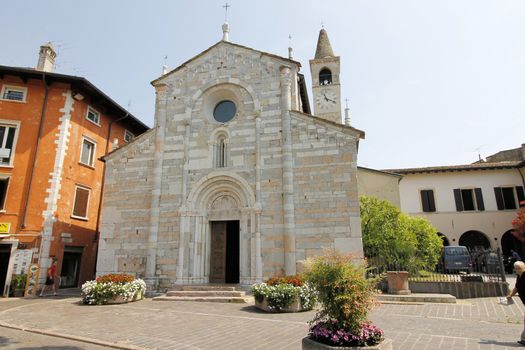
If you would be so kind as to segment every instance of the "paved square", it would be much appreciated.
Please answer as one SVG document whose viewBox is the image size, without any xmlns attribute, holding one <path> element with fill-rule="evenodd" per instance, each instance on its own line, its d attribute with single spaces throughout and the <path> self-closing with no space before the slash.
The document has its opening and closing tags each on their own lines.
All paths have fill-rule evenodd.
<svg viewBox="0 0 525 350">
<path fill-rule="evenodd" d="M 100 349 L 102 345 L 134 349 L 301 349 L 300 339 L 305 336 L 308 328 L 307 322 L 313 317 L 314 312 L 290 314 L 269 314 L 261 312 L 250 305 L 188 302 L 155 302 L 150 299 L 128 304 L 100 306 L 85 306 L 78 303 L 78 297 L 27 300 L 21 299 L 5 299 L 0 301 L 0 333 L 4 332 L 6 326 L 52 333 L 54 337 L 42 338 L 41 343 L 45 345 L 74 343 L 83 345 L 71 349 Z M 457 304 L 380 304 L 370 314 L 372 320 L 385 330 L 387 337 L 393 339 L 395 349 L 433 349 L 445 350 L 468 349 L 511 349 L 519 347 L 516 341 L 521 333 L 524 308 L 519 299 L 514 305 L 504 306 L 497 304 L 497 298 L 459 300 Z M 27 339 L 41 337 L 25 331 Z M 16 331 L 9 329 L 10 334 Z"/>
</svg>

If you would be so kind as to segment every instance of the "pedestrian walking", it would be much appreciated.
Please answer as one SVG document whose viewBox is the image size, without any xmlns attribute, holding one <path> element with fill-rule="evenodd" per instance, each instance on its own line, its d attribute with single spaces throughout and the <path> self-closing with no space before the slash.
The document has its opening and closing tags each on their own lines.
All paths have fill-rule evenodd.
<svg viewBox="0 0 525 350">
<path fill-rule="evenodd" d="M 511 300 L 514 295 L 518 294 L 522 302 L 525 304 L 525 263 L 521 261 L 516 261 L 514 264 L 514 268 L 517 274 L 515 287 L 512 290 L 507 297 L 508 300 Z M 525 347 L 525 315 L 524 318 L 524 329 L 521 334 L 521 339 L 517 342 Z"/>
<path fill-rule="evenodd" d="M 56 258 L 52 258 L 52 262 L 51 266 L 47 269 L 47 272 L 45 284 L 41 291 L 40 296 L 41 298 L 44 294 L 44 293 L 48 287 L 52 287 L 53 295 L 57 296 L 55 282 L 58 278 L 58 276 L 56 270 L 56 266 L 57 260 Z"/>
</svg>

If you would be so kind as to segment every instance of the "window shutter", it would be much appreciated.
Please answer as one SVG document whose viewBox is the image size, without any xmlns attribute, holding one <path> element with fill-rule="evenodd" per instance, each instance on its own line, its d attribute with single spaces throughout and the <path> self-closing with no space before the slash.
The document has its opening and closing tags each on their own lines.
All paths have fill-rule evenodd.
<svg viewBox="0 0 525 350">
<path fill-rule="evenodd" d="M 481 188 L 475 188 L 475 192 L 477 208 L 479 211 L 483 211 L 485 210 L 484 203 L 483 199 L 482 192 Z"/>
<path fill-rule="evenodd" d="M 502 192 L 500 187 L 495 187 L 494 189 L 496 200 L 498 210 L 504 210 L 504 204 Z"/>
<path fill-rule="evenodd" d="M 463 211 L 463 206 L 462 202 L 461 193 L 460 189 L 455 189 L 453 190 L 454 194 L 455 202 L 456 206 L 456 210 L 459 211 Z"/>
<path fill-rule="evenodd" d="M 423 212 L 429 212 L 430 210 L 429 211 L 428 195 L 428 191 L 424 190 L 423 190 L 421 192 L 420 190 L 421 200 L 422 204 Z"/>
<path fill-rule="evenodd" d="M 520 202 L 525 201 L 525 197 L 524 188 L 521 186 L 516 186 L 516 190 L 518 199 L 518 203 L 522 203 Z"/>
<path fill-rule="evenodd" d="M 80 217 L 86 217 L 87 215 L 87 210 L 89 195 L 89 190 L 77 187 L 73 213 L 73 215 Z"/>
<path fill-rule="evenodd" d="M 7 191 L 7 187 L 9 179 L 4 179 L 0 180 L 0 209 L 4 209 L 6 193 Z"/>
<path fill-rule="evenodd" d="M 431 212 L 435 212 L 436 210 L 434 197 L 433 192 L 433 190 L 429 190 L 428 193 L 429 209 Z"/>
</svg>

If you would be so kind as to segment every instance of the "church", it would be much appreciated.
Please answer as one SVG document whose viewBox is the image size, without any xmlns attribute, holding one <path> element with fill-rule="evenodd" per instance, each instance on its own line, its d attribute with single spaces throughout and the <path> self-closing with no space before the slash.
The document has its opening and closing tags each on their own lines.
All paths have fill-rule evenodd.
<svg viewBox="0 0 525 350">
<path fill-rule="evenodd" d="M 340 57 L 334 55 L 326 30 L 321 28 L 314 57 L 309 62 L 312 79 L 312 114 L 304 76 L 300 71 L 301 64 L 293 59 L 290 48 L 288 58 L 250 48 L 229 41 L 229 25 L 224 23 L 222 40 L 153 81 L 156 94 L 155 123 L 152 129 L 104 157 L 106 163 L 105 188 L 97 266 L 97 275 L 109 273 L 132 273 L 146 280 L 150 288 L 157 289 L 178 285 L 216 283 L 252 284 L 274 276 L 291 275 L 300 272 L 306 259 L 321 254 L 325 247 L 363 256 L 356 174 L 359 139 L 364 139 L 364 132 L 349 126 L 348 108 L 342 123 L 341 106 Z"/>
</svg>

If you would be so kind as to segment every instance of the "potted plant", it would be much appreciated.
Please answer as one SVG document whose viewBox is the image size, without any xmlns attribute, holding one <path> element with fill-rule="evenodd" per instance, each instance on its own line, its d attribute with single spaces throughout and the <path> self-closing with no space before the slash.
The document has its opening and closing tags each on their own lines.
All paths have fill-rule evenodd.
<svg viewBox="0 0 525 350">
<path fill-rule="evenodd" d="M 21 274 L 17 275 L 13 275 L 11 280 L 10 289 L 10 296 L 17 297 L 23 297 L 27 280 L 27 275 L 25 274 Z"/>
<path fill-rule="evenodd" d="M 271 278 L 263 283 L 256 284 L 252 286 L 252 292 L 254 296 L 256 307 L 265 311 L 272 312 L 294 312 L 311 310 L 316 302 L 316 297 L 315 292 L 309 283 L 304 282 L 300 275 L 293 275 L 295 276 L 277 277 Z"/>
<path fill-rule="evenodd" d="M 316 289 L 320 308 L 310 323 L 309 335 L 302 340 L 303 349 L 385 349 L 392 350 L 391 340 L 385 339 L 383 331 L 371 323 L 367 317 L 369 311 L 375 303 L 375 279 L 366 279 L 365 274 L 366 263 L 362 262 L 357 265 L 351 255 L 344 255 L 334 250 L 328 250 L 325 255 L 307 261 L 305 278 Z"/>
<path fill-rule="evenodd" d="M 141 279 L 128 274 L 108 274 L 98 277 L 96 280 L 88 281 L 82 285 L 82 303 L 92 305 L 108 304 L 125 303 L 142 299 L 146 289 L 146 283 Z"/>
</svg>

